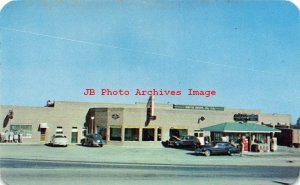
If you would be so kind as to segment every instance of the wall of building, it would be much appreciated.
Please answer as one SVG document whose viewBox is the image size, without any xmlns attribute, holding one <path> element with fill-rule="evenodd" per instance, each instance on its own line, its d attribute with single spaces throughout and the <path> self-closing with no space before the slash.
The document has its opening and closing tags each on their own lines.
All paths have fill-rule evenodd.
<svg viewBox="0 0 300 185">
<path fill-rule="evenodd" d="M 95 125 L 100 127 L 111 126 L 117 126 L 125 128 L 134 127 L 141 129 L 145 128 L 146 114 L 146 103 L 128 104 L 91 103 L 55 101 L 54 107 L 11 106 L 3 105 L 0 106 L 0 118 L 3 122 L 9 110 L 13 110 L 14 114 L 14 118 L 10 120 L 8 127 L 13 124 L 28 125 L 32 125 L 32 138 L 24 138 L 24 142 L 40 142 L 40 138 L 39 123 L 47 123 L 49 127 L 47 131 L 46 143 L 50 141 L 50 137 L 55 133 L 58 126 L 62 127 L 63 131 L 67 138 L 71 139 L 72 131 L 73 127 L 76 127 L 78 131 L 78 143 L 80 141 L 85 124 L 90 125 L 90 116 L 94 116 Z M 148 128 L 162 129 L 162 140 L 165 140 L 169 138 L 169 132 L 171 128 L 180 129 L 188 129 L 188 134 L 193 135 L 194 130 L 220 123 L 233 121 L 233 115 L 238 113 L 255 114 L 259 114 L 259 123 L 263 122 L 267 124 L 289 124 L 291 120 L 290 115 L 276 114 L 263 114 L 258 110 L 232 109 L 225 108 L 224 111 L 206 110 L 173 109 L 172 104 L 155 104 L 155 114 L 157 118 L 156 120 L 152 120 L 148 126 Z M 89 114 L 90 108 L 96 108 L 94 112 Z M 198 120 L 202 117 L 206 118 L 203 122 Z M 118 118 L 114 117 L 113 115 L 118 115 Z"/>
<path fill-rule="evenodd" d="M 259 118 L 259 122 L 261 123 L 273 125 L 273 126 L 278 125 L 286 125 L 286 126 L 290 125 L 291 121 L 291 116 L 287 114 L 261 114 Z"/>
</svg>

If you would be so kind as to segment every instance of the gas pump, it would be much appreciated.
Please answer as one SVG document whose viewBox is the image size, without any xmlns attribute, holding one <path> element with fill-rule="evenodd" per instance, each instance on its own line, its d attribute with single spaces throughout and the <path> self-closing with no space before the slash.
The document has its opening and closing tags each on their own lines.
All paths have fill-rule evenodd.
<svg viewBox="0 0 300 185">
<path fill-rule="evenodd" d="M 248 151 L 249 146 L 248 139 L 244 136 L 243 135 L 242 140 L 243 151 Z"/>
</svg>

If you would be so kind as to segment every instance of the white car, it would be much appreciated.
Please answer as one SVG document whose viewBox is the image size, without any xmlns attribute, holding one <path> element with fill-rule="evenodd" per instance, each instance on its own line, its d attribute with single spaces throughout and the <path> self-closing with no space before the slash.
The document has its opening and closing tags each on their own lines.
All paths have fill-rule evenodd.
<svg viewBox="0 0 300 185">
<path fill-rule="evenodd" d="M 68 145 L 68 139 L 62 134 L 54 134 L 51 139 L 50 144 L 50 145 L 55 146 L 63 146 L 67 147 Z"/>
</svg>

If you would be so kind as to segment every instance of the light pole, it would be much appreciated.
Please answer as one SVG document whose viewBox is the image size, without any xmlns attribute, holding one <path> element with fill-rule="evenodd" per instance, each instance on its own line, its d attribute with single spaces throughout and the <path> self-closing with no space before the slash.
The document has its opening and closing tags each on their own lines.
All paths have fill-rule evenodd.
<svg viewBox="0 0 300 185">
<path fill-rule="evenodd" d="M 92 129 L 91 127 L 91 133 L 94 134 L 94 123 L 93 122 L 95 118 L 94 116 L 91 117 L 92 123 L 92 127 L 91 125 Z"/>
</svg>

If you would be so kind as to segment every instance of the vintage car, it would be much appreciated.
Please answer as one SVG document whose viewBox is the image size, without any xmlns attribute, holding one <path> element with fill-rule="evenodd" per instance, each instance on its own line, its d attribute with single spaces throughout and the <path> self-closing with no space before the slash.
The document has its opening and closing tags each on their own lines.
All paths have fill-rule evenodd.
<svg viewBox="0 0 300 185">
<path fill-rule="evenodd" d="M 208 144 L 196 149 L 195 152 L 197 154 L 204 154 L 205 156 L 216 155 L 230 155 L 234 153 L 240 153 L 240 149 L 228 142 L 212 142 Z"/>
<path fill-rule="evenodd" d="M 62 146 L 67 147 L 68 145 L 68 140 L 66 136 L 62 134 L 55 134 L 51 137 L 50 144 L 52 146 Z"/>
<path fill-rule="evenodd" d="M 81 145 L 84 146 L 96 146 L 103 147 L 103 146 L 105 143 L 101 135 L 99 134 L 90 134 L 85 137 L 86 138 L 81 139 Z"/>
<path fill-rule="evenodd" d="M 183 136 L 179 138 L 175 136 L 172 136 L 170 139 L 164 142 L 163 141 L 163 145 L 167 147 L 184 148 L 194 148 L 196 144 L 195 140 L 196 142 L 197 140 L 195 136 Z"/>
</svg>

